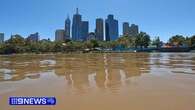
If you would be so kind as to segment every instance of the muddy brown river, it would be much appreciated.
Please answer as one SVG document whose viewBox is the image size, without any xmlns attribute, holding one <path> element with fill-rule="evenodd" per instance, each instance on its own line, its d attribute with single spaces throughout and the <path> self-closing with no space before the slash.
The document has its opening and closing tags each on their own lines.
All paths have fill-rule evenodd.
<svg viewBox="0 0 195 110">
<path fill-rule="evenodd" d="M 22 55 L 0 56 L 0 110 L 195 110 L 195 53 L 119 53 L 111 54 L 72 54 L 40 55 Z M 57 104 L 54 106 L 10 106 L 8 102 L 10 96 L 54 96 L 57 100 Z"/>
</svg>

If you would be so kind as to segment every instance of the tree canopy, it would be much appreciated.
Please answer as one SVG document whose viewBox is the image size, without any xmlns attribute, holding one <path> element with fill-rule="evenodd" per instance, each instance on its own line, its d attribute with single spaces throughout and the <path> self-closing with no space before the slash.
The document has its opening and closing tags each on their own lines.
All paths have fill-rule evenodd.
<svg viewBox="0 0 195 110">
<path fill-rule="evenodd" d="M 98 41 L 93 39 L 88 41 L 77 41 L 67 40 L 58 42 L 52 41 L 48 39 L 44 39 L 39 41 L 34 42 L 30 42 L 24 38 L 20 35 L 16 34 L 18 35 L 11 36 L 11 38 L 4 42 L 5 43 L 0 44 L 0 54 L 4 54 L 21 53 L 35 53 L 54 52 L 65 52 L 82 51 L 86 49 L 90 49 L 92 50 L 98 47 L 98 48 L 105 49 L 112 49 L 118 46 L 125 48 L 148 48 L 149 45 L 155 45 L 159 49 L 162 42 L 160 41 L 160 37 L 156 37 L 155 39 L 151 40 L 151 38 L 148 34 L 144 32 L 140 32 L 138 35 L 134 36 L 129 36 L 127 35 L 119 37 L 116 41 Z M 174 35 L 176 36 L 172 36 L 169 40 L 169 43 L 172 45 L 178 46 L 187 45 L 191 47 L 195 47 L 195 35 L 191 37 L 185 37 L 181 35 Z"/>
</svg>

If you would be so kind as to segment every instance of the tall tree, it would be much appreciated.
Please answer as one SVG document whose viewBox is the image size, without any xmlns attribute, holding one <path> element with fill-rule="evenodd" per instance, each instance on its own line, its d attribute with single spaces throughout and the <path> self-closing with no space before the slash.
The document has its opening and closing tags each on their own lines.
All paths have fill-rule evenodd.
<svg viewBox="0 0 195 110">
<path fill-rule="evenodd" d="M 5 52 L 3 53 L 8 53 L 6 54 L 13 53 L 22 53 L 26 51 L 25 48 L 25 39 L 21 36 L 17 34 L 18 35 L 12 35 L 10 39 L 5 42 L 6 43 L 5 48 Z"/>
<path fill-rule="evenodd" d="M 194 35 L 190 38 L 191 40 L 191 46 L 195 47 L 195 35 Z"/>
<path fill-rule="evenodd" d="M 136 37 L 135 44 L 137 48 L 139 45 L 140 48 L 144 48 L 142 47 L 147 48 L 149 46 L 151 39 L 150 41 L 150 37 L 147 33 L 143 32 L 140 32 Z"/>
<path fill-rule="evenodd" d="M 169 44 L 170 43 L 173 45 L 180 46 L 185 44 L 185 37 L 181 35 L 174 35 L 176 36 L 172 36 L 169 40 Z"/>
<path fill-rule="evenodd" d="M 156 37 L 153 41 L 152 44 L 156 46 L 158 48 L 159 48 L 161 44 L 160 37 Z"/>
<path fill-rule="evenodd" d="M 126 48 L 128 48 L 130 44 L 130 40 L 128 36 L 123 36 L 121 37 L 117 40 L 118 44 L 124 46 Z"/>
</svg>

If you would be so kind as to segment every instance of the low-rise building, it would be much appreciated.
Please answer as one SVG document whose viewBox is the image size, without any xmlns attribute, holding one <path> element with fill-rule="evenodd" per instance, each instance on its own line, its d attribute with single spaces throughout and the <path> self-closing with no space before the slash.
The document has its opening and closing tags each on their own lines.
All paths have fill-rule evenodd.
<svg viewBox="0 0 195 110">
<path fill-rule="evenodd" d="M 56 30 L 55 35 L 55 41 L 64 41 L 65 39 L 65 30 L 61 29 L 57 29 L 59 30 Z"/>
<path fill-rule="evenodd" d="M 39 40 L 39 33 L 37 32 L 38 33 L 30 34 L 27 38 L 27 40 L 31 42 L 38 42 Z"/>
</svg>

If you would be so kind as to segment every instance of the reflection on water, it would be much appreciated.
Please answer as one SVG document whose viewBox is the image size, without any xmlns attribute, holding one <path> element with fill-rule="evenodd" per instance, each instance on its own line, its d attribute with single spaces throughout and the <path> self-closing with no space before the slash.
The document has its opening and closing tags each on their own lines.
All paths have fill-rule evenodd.
<svg viewBox="0 0 195 110">
<path fill-rule="evenodd" d="M 53 55 L 22 55 L 4 56 L 0 56 L 0 94 L 10 90 L 14 91 L 16 88 L 9 88 L 5 85 L 8 83 L 13 83 L 18 82 L 24 84 L 24 82 L 28 84 L 32 81 L 41 83 L 37 85 L 32 84 L 32 86 L 36 86 L 40 87 L 39 92 L 45 89 L 52 90 L 52 88 L 48 88 L 45 86 L 52 86 L 52 83 L 56 87 L 60 86 L 59 90 L 64 88 L 64 89 L 74 94 L 86 94 L 92 91 L 107 91 L 112 94 L 121 94 L 121 89 L 125 90 L 130 88 L 135 79 L 137 80 L 143 76 L 146 78 L 150 78 L 150 80 L 157 84 L 158 81 L 150 77 L 155 76 L 160 77 L 164 75 L 165 77 L 167 74 L 174 75 L 195 75 L 195 54 L 187 53 L 154 53 L 150 54 L 146 53 L 124 53 L 120 54 L 119 53 L 115 54 L 69 54 L 59 55 L 61 54 Z M 141 86 L 141 88 L 146 91 L 147 88 Z M 61 94 L 60 97 L 64 97 L 64 94 Z M 159 88 L 159 90 L 163 90 L 163 88 Z M 27 85 L 22 85 L 25 87 Z M 167 88 L 168 91 L 170 88 Z"/>
<path fill-rule="evenodd" d="M 49 70 L 54 70 L 56 75 L 60 77 L 65 77 L 65 80 L 67 80 L 67 83 L 81 90 L 88 87 L 105 88 L 113 88 L 120 87 L 120 84 L 126 84 L 125 80 L 130 77 L 142 75 L 140 74 L 144 73 L 148 73 L 150 70 L 150 65 L 147 65 L 147 62 L 150 62 L 150 54 L 130 54 L 132 55 L 126 54 L 83 54 L 81 55 L 42 55 L 20 56 L 2 56 L 0 62 L 0 81 L 18 81 L 23 80 L 26 78 L 32 79 L 36 79 L 41 77 L 41 73 L 46 72 Z"/>
<path fill-rule="evenodd" d="M 152 68 L 158 68 L 156 69 L 161 68 L 166 69 L 166 71 L 174 73 L 180 73 L 191 74 L 195 74 L 195 55 L 192 53 L 186 53 L 180 54 L 182 53 L 178 54 L 173 53 L 171 54 L 158 54 L 154 55 L 156 54 L 151 55 L 151 60 Z"/>
<path fill-rule="evenodd" d="M 84 90 L 84 88 L 110 88 L 115 89 L 129 82 L 127 79 L 131 77 L 139 76 L 144 73 L 152 73 L 151 68 L 156 69 L 161 68 L 166 69 L 167 72 L 176 73 L 195 74 L 195 54 L 151 54 L 137 53 L 139 54 L 78 54 L 56 55 L 39 55 L 3 56 L 0 57 L 0 81 L 18 81 L 23 80 L 27 78 L 31 79 L 35 79 L 40 78 L 42 73 L 53 70 L 57 76 L 61 77 L 65 77 L 66 82 L 70 85 L 80 90 Z"/>
</svg>

